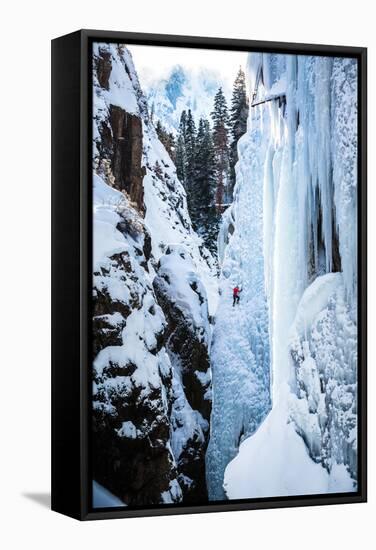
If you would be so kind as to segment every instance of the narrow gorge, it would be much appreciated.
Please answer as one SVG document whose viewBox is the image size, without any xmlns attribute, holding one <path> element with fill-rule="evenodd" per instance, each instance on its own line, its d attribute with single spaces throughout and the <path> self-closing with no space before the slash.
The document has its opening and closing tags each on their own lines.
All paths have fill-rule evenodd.
<svg viewBox="0 0 376 550">
<path fill-rule="evenodd" d="M 247 108 L 229 153 L 229 177 L 211 170 L 210 155 L 204 155 L 209 169 L 204 173 L 197 159 L 182 181 L 178 145 L 180 112 L 209 115 L 213 99 L 223 100 L 216 90 L 216 77 L 211 73 L 208 86 L 174 67 L 169 81 L 145 91 L 129 46 L 97 43 L 93 44 L 93 408 L 92 412 L 93 506 L 145 506 L 180 503 L 193 504 L 233 499 L 354 491 L 357 486 L 357 69 L 353 59 L 253 53 L 244 54 Z M 209 125 L 201 122 L 196 133 L 203 152 L 217 148 L 214 117 L 213 139 Z M 202 180 L 223 183 L 222 193 L 204 194 Z M 191 101 L 200 85 L 207 95 L 198 106 Z M 233 288 L 240 286 L 240 304 L 233 303 Z"/>
</svg>

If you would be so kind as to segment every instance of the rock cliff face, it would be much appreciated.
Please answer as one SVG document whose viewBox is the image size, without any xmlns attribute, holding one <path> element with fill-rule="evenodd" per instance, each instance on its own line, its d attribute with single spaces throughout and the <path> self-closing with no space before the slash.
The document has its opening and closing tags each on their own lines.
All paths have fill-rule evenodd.
<svg viewBox="0 0 376 550">
<path fill-rule="evenodd" d="M 93 75 L 93 158 L 94 174 L 93 332 L 93 478 L 103 487 L 131 506 L 207 499 L 204 460 L 208 439 L 211 404 L 208 347 L 210 339 L 209 309 L 215 289 L 210 267 L 210 256 L 191 227 L 184 190 L 176 177 L 175 167 L 157 136 L 148 116 L 146 105 L 129 52 L 121 45 L 94 44 Z"/>
<path fill-rule="evenodd" d="M 158 262 L 157 273 L 153 283 L 155 293 L 166 319 L 165 345 L 175 372 L 178 374 L 180 383 L 184 389 L 184 395 L 191 412 L 196 418 L 194 430 L 190 433 L 187 442 L 175 453 L 178 457 L 178 468 L 186 501 L 198 502 L 207 498 L 205 475 L 205 453 L 207 445 L 211 405 L 210 383 L 211 379 L 208 351 L 210 333 L 206 292 L 200 279 L 194 271 L 194 267 L 188 251 L 184 246 L 170 245 Z M 181 416 L 177 402 L 178 410 L 173 406 L 173 416 L 177 429 L 186 429 L 185 422 L 189 425 L 190 420 Z M 181 444 L 174 436 L 174 444 Z"/>
<path fill-rule="evenodd" d="M 169 446 L 170 433 L 169 406 L 166 400 L 166 388 L 171 385 L 172 372 L 163 348 L 165 325 L 163 315 L 156 302 L 152 287 L 148 280 L 147 261 L 143 250 L 146 229 L 140 221 L 138 213 L 123 201 L 116 227 L 121 228 L 126 243 L 125 249 L 109 256 L 94 273 L 94 364 L 94 395 L 93 440 L 94 476 L 101 484 L 128 504 L 139 506 L 148 502 L 158 503 L 161 499 L 173 501 L 180 498 L 176 467 Z"/>
<path fill-rule="evenodd" d="M 146 172 L 142 164 L 143 136 L 141 119 L 134 115 L 128 113 L 121 107 L 110 105 L 108 122 L 102 124 L 100 132 L 102 138 L 99 144 L 100 158 L 109 158 L 112 173 L 114 177 L 114 187 L 122 191 L 126 191 L 131 199 L 137 206 L 139 210 L 143 210 L 143 178 Z"/>
</svg>

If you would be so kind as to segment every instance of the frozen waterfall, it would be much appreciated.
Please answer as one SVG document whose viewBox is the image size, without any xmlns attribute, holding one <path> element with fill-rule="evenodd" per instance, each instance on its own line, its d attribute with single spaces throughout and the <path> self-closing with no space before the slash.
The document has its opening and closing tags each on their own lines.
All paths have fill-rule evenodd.
<svg viewBox="0 0 376 550">
<path fill-rule="evenodd" d="M 269 54 L 249 54 L 248 78 L 252 99 L 247 134 L 240 140 L 235 202 L 225 216 L 219 246 L 222 261 L 221 296 L 212 343 L 213 401 L 211 437 L 207 453 L 207 479 L 210 499 L 224 499 L 223 481 L 228 498 L 243 498 L 356 490 L 356 372 L 357 346 L 356 335 L 357 263 L 356 217 L 357 205 L 357 65 L 353 59 Z M 241 284 L 243 289 L 240 307 L 231 308 L 231 287 Z M 271 397 L 269 391 L 269 368 L 272 380 Z"/>
<path fill-rule="evenodd" d="M 270 374 L 267 302 L 264 289 L 263 232 L 262 214 L 263 204 L 263 187 L 262 183 L 266 150 L 266 143 L 260 130 L 262 112 L 258 111 L 257 122 L 251 120 L 248 133 L 239 140 L 238 147 L 240 161 L 236 168 L 236 184 L 233 204 L 225 213 L 219 236 L 219 255 L 221 263 L 220 294 L 211 349 L 213 397 L 210 440 L 206 458 L 208 491 L 210 500 L 226 499 L 223 487 L 223 479 L 225 468 L 230 460 L 234 457 L 243 438 L 253 433 L 270 409 Z M 233 308 L 232 301 L 232 290 L 237 284 L 242 289 L 240 303 Z"/>
</svg>

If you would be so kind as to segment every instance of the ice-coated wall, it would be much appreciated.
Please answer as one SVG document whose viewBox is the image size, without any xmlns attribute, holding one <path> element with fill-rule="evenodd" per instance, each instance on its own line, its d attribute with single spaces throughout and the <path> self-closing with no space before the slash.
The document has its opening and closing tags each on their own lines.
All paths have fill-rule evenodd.
<svg viewBox="0 0 376 550">
<path fill-rule="evenodd" d="M 223 479 L 225 467 L 236 454 L 241 440 L 255 431 L 270 408 L 270 378 L 268 316 L 264 279 L 263 244 L 263 183 L 264 161 L 267 149 L 266 142 L 261 131 L 263 111 L 256 111 L 256 120 L 251 119 L 248 133 L 238 141 L 239 161 L 236 167 L 236 181 L 233 204 L 224 214 L 218 242 L 219 258 L 221 263 L 220 288 L 221 295 L 215 319 L 215 325 L 211 349 L 213 400 L 210 441 L 206 457 L 209 498 L 213 500 L 224 500 Z M 232 293 L 236 284 L 241 288 L 240 303 L 234 307 Z"/>
<path fill-rule="evenodd" d="M 357 218 L 357 68 L 355 60 L 323 57 L 249 54 L 248 77 L 254 106 L 250 108 L 249 134 L 260 133 L 259 148 L 264 151 L 263 174 L 256 183 L 263 186 L 263 243 L 265 284 L 269 309 L 269 330 L 272 372 L 272 410 L 257 432 L 241 445 L 239 454 L 227 468 L 225 476 L 226 495 L 232 498 L 356 490 L 356 402 L 357 340 L 356 336 L 357 264 Z M 240 165 L 243 161 L 244 151 L 240 150 Z"/>
</svg>

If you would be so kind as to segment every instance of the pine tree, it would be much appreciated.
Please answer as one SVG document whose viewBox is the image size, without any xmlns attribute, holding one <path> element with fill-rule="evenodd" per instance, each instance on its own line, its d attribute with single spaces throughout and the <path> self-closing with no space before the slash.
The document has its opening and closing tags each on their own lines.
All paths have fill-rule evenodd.
<svg viewBox="0 0 376 550">
<path fill-rule="evenodd" d="M 188 112 L 187 121 L 186 144 L 186 171 L 188 174 L 186 181 L 187 203 L 194 230 L 200 235 L 208 249 L 216 256 L 217 248 L 217 240 L 219 216 L 216 210 L 215 202 L 216 182 L 216 156 L 212 133 L 208 119 L 200 119 L 197 131 L 193 137 L 194 124 Z M 177 152 L 179 149 L 179 137 L 178 141 Z"/>
<path fill-rule="evenodd" d="M 171 132 L 169 132 L 166 137 L 167 143 L 167 149 L 169 152 L 170 156 L 175 163 L 176 159 L 176 142 L 174 134 Z"/>
<path fill-rule="evenodd" d="M 176 167 L 177 175 L 179 179 L 184 186 L 185 182 L 185 146 L 183 136 L 179 135 L 176 142 L 176 158 L 175 163 Z"/>
<path fill-rule="evenodd" d="M 225 201 L 229 184 L 229 172 L 230 168 L 229 159 L 230 155 L 229 144 L 229 118 L 226 99 L 224 95 L 221 86 L 215 96 L 213 112 L 211 114 L 213 121 L 213 136 L 216 158 L 216 173 L 217 177 L 216 196 L 216 204 L 218 212 L 221 212 Z"/>
<path fill-rule="evenodd" d="M 196 187 L 203 200 L 199 201 L 211 206 L 214 201 L 214 195 L 216 179 L 215 174 L 215 151 L 209 121 L 201 118 L 199 123 L 196 140 L 195 171 L 195 179 Z"/>
<path fill-rule="evenodd" d="M 155 127 L 158 137 L 160 140 L 162 139 L 163 129 L 162 125 L 159 119 Z"/>
<path fill-rule="evenodd" d="M 185 110 L 183 110 L 181 116 L 179 126 L 179 132 L 181 133 L 185 140 L 186 135 L 187 119 L 187 114 Z"/>
<path fill-rule="evenodd" d="M 215 161 L 216 161 L 214 144 L 209 121 L 205 119 L 200 119 L 196 139 L 195 171 L 193 201 L 192 199 L 193 224 L 195 229 L 202 237 L 206 245 L 215 255 L 217 247 L 218 219 L 215 204 L 215 192 L 216 180 Z"/>
<path fill-rule="evenodd" d="M 196 137 L 196 132 L 195 123 L 192 114 L 191 110 L 189 108 L 186 123 L 185 147 L 186 159 L 186 189 L 194 185 L 195 167 L 195 159 Z"/>
<path fill-rule="evenodd" d="M 235 165 L 238 160 L 237 145 L 240 138 L 247 130 L 247 121 L 249 109 L 249 104 L 246 91 L 245 74 L 241 67 L 240 67 L 236 78 L 234 82 L 233 89 L 230 112 L 231 134 L 232 138 L 230 160 L 230 178 L 231 196 L 236 179 L 235 172 Z"/>
<path fill-rule="evenodd" d="M 183 110 L 180 119 L 179 127 L 176 142 L 176 155 L 175 162 L 177 171 L 177 175 L 182 184 L 185 186 L 187 177 L 186 172 L 186 168 L 187 164 L 186 159 L 186 144 L 187 122 L 187 115 L 185 110 Z"/>
<path fill-rule="evenodd" d="M 186 189 L 187 203 L 194 230 L 201 236 L 205 244 L 211 251 L 215 258 L 217 249 L 217 236 L 220 215 L 216 208 L 217 174 L 217 166 L 218 162 L 217 151 L 214 141 L 214 134 L 211 129 L 209 121 L 205 119 L 200 119 L 197 130 L 191 111 L 182 111 L 175 148 L 177 174 Z M 228 129 L 228 116 L 226 107 L 225 115 L 226 137 Z M 221 124 L 219 118 L 218 133 L 220 134 Z M 216 113 L 220 112 L 219 107 Z"/>
</svg>

